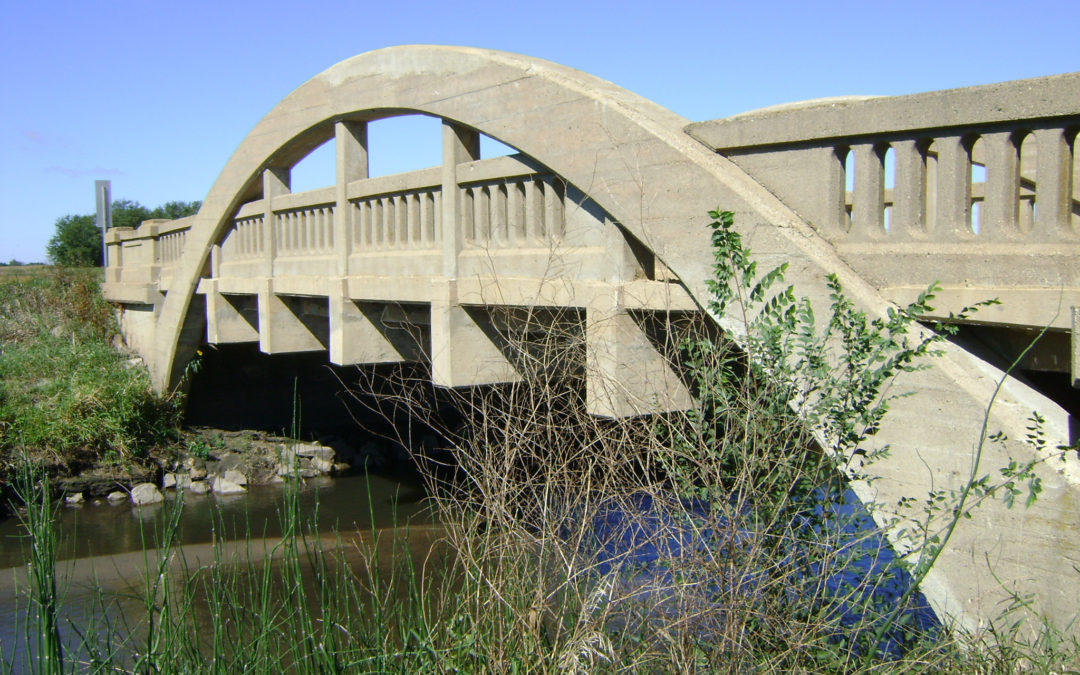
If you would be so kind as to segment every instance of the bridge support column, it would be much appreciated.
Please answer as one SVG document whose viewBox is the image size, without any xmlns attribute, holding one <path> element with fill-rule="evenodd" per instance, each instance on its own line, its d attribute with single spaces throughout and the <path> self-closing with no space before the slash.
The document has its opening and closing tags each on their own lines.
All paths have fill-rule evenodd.
<svg viewBox="0 0 1080 675">
<path fill-rule="evenodd" d="M 452 280 L 457 278 L 458 260 L 462 247 L 461 230 L 458 220 L 461 212 L 461 200 L 457 177 L 457 166 L 462 163 L 479 159 L 479 136 L 477 132 L 445 120 L 443 120 L 442 147 L 443 156 L 441 190 L 442 199 L 443 277 Z"/>
<path fill-rule="evenodd" d="M 340 282 L 340 290 L 334 287 L 329 297 L 329 357 L 332 364 L 343 365 L 374 363 L 391 363 L 413 360 L 415 349 L 410 350 L 395 339 L 391 329 L 383 327 L 370 303 L 357 303 L 348 296 L 347 279 Z"/>
<path fill-rule="evenodd" d="M 291 168 L 271 167 L 263 170 L 263 200 L 264 204 L 263 255 L 263 275 L 270 279 L 274 276 L 273 262 L 276 255 L 277 247 L 276 225 L 273 204 L 274 198 L 291 192 Z"/>
<path fill-rule="evenodd" d="M 687 409 L 693 406 L 693 399 L 685 385 L 666 360 L 656 349 L 633 315 L 622 306 L 622 289 L 617 287 L 610 293 L 595 297 L 586 310 L 586 387 L 588 412 L 593 415 L 616 418 Z"/>
<path fill-rule="evenodd" d="M 442 294 L 436 291 L 436 299 L 431 302 L 431 349 L 430 356 L 433 383 L 441 386 L 456 387 L 515 382 L 521 381 L 521 376 L 499 346 L 503 339 L 479 309 L 469 309 L 457 303 L 456 283 L 450 282 Z"/>
<path fill-rule="evenodd" d="M 328 328 L 325 312 L 311 311 L 316 305 L 326 301 L 321 299 L 309 298 L 290 298 L 274 293 L 271 280 L 267 279 L 258 295 L 259 331 L 260 351 L 268 354 L 298 352 L 321 351 L 325 349 L 328 341 Z"/>
<path fill-rule="evenodd" d="M 336 170 L 334 222 L 334 237 L 337 253 L 337 273 L 343 276 L 348 275 L 348 258 L 353 246 L 352 231 L 353 205 L 348 201 L 347 189 L 350 182 L 367 178 L 369 174 L 367 127 L 367 122 L 356 122 L 340 121 L 335 124 Z"/>
<path fill-rule="evenodd" d="M 258 308 L 253 296 L 229 296 L 218 293 L 218 279 L 209 279 L 202 283 L 206 285 L 206 305 L 207 341 L 212 344 L 258 342 L 260 338 L 258 327 Z"/>
</svg>

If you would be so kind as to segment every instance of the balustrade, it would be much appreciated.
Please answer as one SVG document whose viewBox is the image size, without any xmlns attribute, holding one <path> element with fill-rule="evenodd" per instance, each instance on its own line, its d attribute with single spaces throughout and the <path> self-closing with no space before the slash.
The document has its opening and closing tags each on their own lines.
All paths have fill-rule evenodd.
<svg viewBox="0 0 1080 675">
<path fill-rule="evenodd" d="M 107 262 L 106 267 L 106 281 L 114 283 L 127 282 L 143 284 L 157 284 L 161 279 L 169 280 L 181 258 L 191 221 L 189 217 L 173 221 L 161 220 L 148 220 L 136 228 L 113 228 L 106 235 Z"/>
<path fill-rule="evenodd" d="M 548 246 L 560 241 L 564 232 L 564 206 L 565 190 L 551 175 L 535 175 L 471 182 L 460 185 L 463 194 L 461 221 L 465 241 L 470 246 L 501 248 Z"/>
<path fill-rule="evenodd" d="M 1077 131 L 1065 127 L 1034 129 L 1018 123 L 1015 127 L 994 133 L 911 137 L 836 144 L 835 153 L 846 158 L 844 177 L 853 188 L 844 192 L 845 221 L 822 219 L 815 223 L 833 240 L 917 239 L 947 242 L 970 241 L 1012 242 L 1021 239 L 1036 241 L 1075 240 L 1079 233 L 1080 204 L 1075 189 L 1073 148 Z M 890 148 L 896 155 L 894 187 L 886 189 L 884 157 Z M 826 205 L 827 213 L 836 209 Z M 1051 159 L 1038 161 L 1044 155 Z"/>
<path fill-rule="evenodd" d="M 419 189 L 387 194 L 367 196 L 350 200 L 354 229 L 353 250 L 357 252 L 366 251 L 398 249 L 437 249 L 441 244 L 441 190 L 435 186 L 424 189 Z"/>
<path fill-rule="evenodd" d="M 299 257 L 330 254 L 333 250 L 333 204 L 322 204 L 274 212 L 274 228 L 277 254 L 281 257 Z"/>
<path fill-rule="evenodd" d="M 784 199 L 833 242 L 913 241 L 998 243 L 1076 241 L 1080 236 L 1080 172 L 1075 150 L 1080 114 L 1075 108 L 1076 75 L 900 97 L 838 99 L 757 111 L 727 119 L 690 125 L 687 131 L 727 156 Z M 887 171 L 885 158 L 891 150 L 896 164 Z"/>
</svg>

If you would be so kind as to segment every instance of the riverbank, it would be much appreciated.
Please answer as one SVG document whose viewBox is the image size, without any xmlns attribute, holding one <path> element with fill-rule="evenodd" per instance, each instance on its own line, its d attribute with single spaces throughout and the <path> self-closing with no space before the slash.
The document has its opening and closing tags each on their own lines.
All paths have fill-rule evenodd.
<svg viewBox="0 0 1080 675">
<path fill-rule="evenodd" d="M 9 486 L 16 466 L 26 459 L 45 469 L 56 480 L 81 475 L 98 475 L 128 484 L 153 477 L 162 463 L 174 456 L 181 438 L 182 401 L 175 395 L 158 396 L 151 389 L 148 374 L 138 359 L 124 350 L 112 309 L 100 294 L 101 269 L 72 269 L 34 266 L 32 273 L 20 274 L 10 269 L 0 276 L 0 485 Z"/>
</svg>

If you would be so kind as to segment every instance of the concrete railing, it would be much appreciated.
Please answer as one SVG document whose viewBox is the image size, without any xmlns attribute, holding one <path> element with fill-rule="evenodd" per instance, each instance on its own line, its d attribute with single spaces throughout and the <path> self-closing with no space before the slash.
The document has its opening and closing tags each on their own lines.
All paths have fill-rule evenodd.
<svg viewBox="0 0 1080 675">
<path fill-rule="evenodd" d="M 352 233 L 352 252 L 357 253 L 391 250 L 429 250 L 439 248 L 442 237 L 441 198 L 441 175 L 438 168 L 355 181 L 349 184 L 347 192 L 349 202 Z"/>
<path fill-rule="evenodd" d="M 725 119 L 689 125 L 688 132 L 744 168 L 810 220 L 829 240 L 841 240 L 1020 241 L 1076 241 L 1080 235 L 1080 172 L 1076 171 L 1075 141 L 1080 122 L 1074 95 L 1080 85 L 1080 73 L 899 97 L 833 99 L 760 110 Z"/>
<path fill-rule="evenodd" d="M 689 125 L 686 131 L 738 165 L 794 209 L 835 245 L 843 258 L 891 299 L 903 303 L 935 279 L 945 287 L 941 308 L 949 310 L 997 294 L 1006 303 L 986 316 L 1008 323 L 1067 327 L 1067 313 L 1033 312 L 1032 307 L 1057 307 L 1056 295 L 1064 292 L 1063 307 L 1080 303 L 1080 269 L 1075 263 L 1080 235 L 1080 171 L 1076 143 L 1080 122 L 1075 93 L 1080 90 L 1080 72 L 1072 74 L 900 97 L 857 97 L 814 101 L 754 111 L 734 117 Z M 1035 300 L 1030 293 L 1054 293 L 1056 298 Z"/>
<path fill-rule="evenodd" d="M 468 163 L 459 167 L 459 185 L 462 192 L 462 212 L 460 218 L 465 245 L 496 248 L 533 247 L 539 245 L 553 245 L 560 241 L 564 233 L 565 203 L 565 188 L 551 175 L 538 173 L 535 169 L 514 157 L 501 157 Z"/>
<path fill-rule="evenodd" d="M 183 252 L 186 237 L 193 217 L 174 220 L 146 220 L 138 228 L 112 228 L 106 234 L 106 283 L 167 287 Z"/>
<path fill-rule="evenodd" d="M 502 248 L 529 248 L 557 243 L 564 233 L 565 188 L 559 181 L 513 156 L 466 162 L 458 167 L 459 213 L 460 233 L 467 247 Z M 361 257 L 389 252 L 438 252 L 444 244 L 441 172 L 439 167 L 354 181 L 346 187 L 348 205 L 345 225 L 349 233 L 348 253 Z M 272 197 L 270 209 L 262 199 L 246 203 L 239 208 L 221 243 L 215 276 L 228 276 L 231 269 L 260 261 L 307 257 L 332 256 L 335 252 L 335 214 L 334 187 Z M 272 225 L 268 232 L 265 226 L 268 217 Z"/>
</svg>

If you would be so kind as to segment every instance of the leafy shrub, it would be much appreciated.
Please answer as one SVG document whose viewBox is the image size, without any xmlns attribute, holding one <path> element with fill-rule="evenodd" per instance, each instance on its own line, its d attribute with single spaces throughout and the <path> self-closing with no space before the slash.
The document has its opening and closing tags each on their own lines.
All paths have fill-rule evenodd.
<svg viewBox="0 0 1080 675">
<path fill-rule="evenodd" d="M 0 340 L 0 449 L 6 457 L 17 447 L 51 454 L 65 464 L 91 462 L 109 453 L 124 460 L 143 456 L 148 449 L 169 439 L 179 423 L 180 410 L 178 398 L 154 394 L 146 370 L 125 361 L 126 356 L 112 347 L 109 340 L 118 332 L 110 308 L 100 295 L 98 273 L 84 270 L 58 270 L 54 274 L 30 280 L 7 281 L 0 292 Z"/>
</svg>

